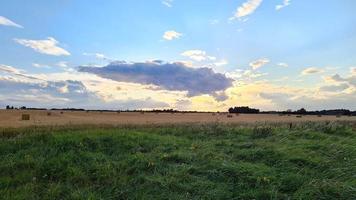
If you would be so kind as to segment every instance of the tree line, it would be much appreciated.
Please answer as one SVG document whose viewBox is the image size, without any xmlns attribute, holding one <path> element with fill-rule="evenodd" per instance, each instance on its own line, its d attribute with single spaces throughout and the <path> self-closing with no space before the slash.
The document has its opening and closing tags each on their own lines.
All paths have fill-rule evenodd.
<svg viewBox="0 0 356 200">
<path fill-rule="evenodd" d="M 299 109 L 294 111 L 290 109 L 289 109 L 285 111 L 260 111 L 259 109 L 251 108 L 247 107 L 249 106 L 244 106 L 240 107 L 232 107 L 228 109 L 228 112 L 231 113 L 258 114 L 258 113 L 265 114 L 288 114 L 307 115 L 349 115 L 356 116 L 356 111 L 353 111 L 345 109 L 332 109 L 328 110 L 312 111 L 308 111 L 304 108 Z"/>
<path fill-rule="evenodd" d="M 300 115 L 343 115 L 356 116 L 356 111 L 352 111 L 347 109 L 336 109 L 326 110 L 312 111 L 308 111 L 304 108 L 299 109 L 294 111 L 290 109 L 289 109 L 285 111 L 260 111 L 260 109 L 252 108 L 251 108 L 247 106 L 241 106 L 239 107 L 232 107 L 228 109 L 229 114 L 230 113 L 253 114 L 283 114 L 287 115 L 291 114 Z M 89 110 L 78 108 L 53 108 L 49 110 L 52 110 L 77 111 L 91 111 L 114 112 L 144 112 L 167 113 L 198 113 L 198 111 L 182 111 L 171 109 L 164 109 L 142 110 Z M 49 109 L 43 108 L 30 108 L 25 106 L 17 107 L 16 107 L 8 105 L 6 107 L 7 110 L 47 110 Z M 201 113 L 205 113 L 207 112 L 203 112 Z"/>
</svg>

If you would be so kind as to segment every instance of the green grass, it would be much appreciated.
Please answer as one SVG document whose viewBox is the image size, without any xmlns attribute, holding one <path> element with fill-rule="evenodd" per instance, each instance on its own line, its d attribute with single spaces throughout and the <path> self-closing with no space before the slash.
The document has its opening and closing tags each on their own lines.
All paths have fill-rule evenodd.
<svg viewBox="0 0 356 200">
<path fill-rule="evenodd" d="M 169 199 L 356 199 L 356 132 L 351 125 L 344 124 L 304 123 L 289 129 L 281 125 L 264 125 L 255 127 L 214 124 L 208 125 L 197 125 L 128 127 L 55 127 L 0 130 L 0 199 Z"/>
</svg>

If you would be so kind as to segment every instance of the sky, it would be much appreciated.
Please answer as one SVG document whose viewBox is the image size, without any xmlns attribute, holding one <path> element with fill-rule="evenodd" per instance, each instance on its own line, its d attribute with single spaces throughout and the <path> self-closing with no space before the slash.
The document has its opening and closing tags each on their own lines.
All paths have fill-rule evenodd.
<svg viewBox="0 0 356 200">
<path fill-rule="evenodd" d="M 35 0 L 31 1 L 15 0 L 0 2 L 0 108 L 9 105 L 18 106 L 56 108 L 117 109 L 168 109 L 208 111 L 224 111 L 233 106 L 248 106 L 268 110 L 280 110 L 305 108 L 309 110 L 334 109 L 342 108 L 356 110 L 356 1 L 352 0 L 212 0 L 108 0 L 104 1 L 94 0 Z"/>
</svg>

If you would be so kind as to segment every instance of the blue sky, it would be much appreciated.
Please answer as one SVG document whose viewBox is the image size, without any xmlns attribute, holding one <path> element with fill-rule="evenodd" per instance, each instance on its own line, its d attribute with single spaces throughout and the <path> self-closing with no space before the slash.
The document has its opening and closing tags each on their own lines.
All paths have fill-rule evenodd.
<svg viewBox="0 0 356 200">
<path fill-rule="evenodd" d="M 356 65 L 356 17 L 354 0 L 327 1 L 323 0 L 195 0 L 137 0 L 103 1 L 65 0 L 51 1 L 41 0 L 27 1 L 13 0 L 0 3 L 0 87 L 16 85 L 16 89 L 0 88 L 0 106 L 12 103 L 19 105 L 70 106 L 109 108 L 121 108 L 118 104 L 133 108 L 140 108 L 144 109 L 170 107 L 181 109 L 210 110 L 225 110 L 228 106 L 247 105 L 259 107 L 266 110 L 305 107 L 309 109 L 347 108 L 356 109 L 355 69 Z M 170 69 L 172 84 L 167 81 L 152 81 L 151 70 L 152 66 L 164 70 Z M 55 95 L 40 87 L 45 83 L 54 83 L 54 88 L 61 86 Z M 157 71 L 153 78 L 167 80 L 167 72 Z M 100 73 L 95 73 L 91 70 L 77 70 L 81 66 L 100 68 Z M 210 79 L 214 83 L 209 85 L 209 89 L 201 90 L 201 84 Z M 135 68 L 129 76 L 120 69 L 128 66 Z M 79 90 L 87 95 L 71 97 L 70 93 L 77 94 Z M 188 91 L 206 91 L 192 96 Z M 43 96 L 56 101 L 41 102 Z M 139 102 L 150 102 L 148 108 Z M 214 79 L 224 74 L 225 80 Z M 196 78 L 197 73 L 204 78 Z M 77 87 L 67 87 L 76 83 Z M 151 62 L 157 59 L 164 62 Z M 37 79 L 28 79 L 29 75 Z M 26 89 L 29 84 L 33 89 Z M 183 65 L 177 68 L 175 64 Z"/>
</svg>

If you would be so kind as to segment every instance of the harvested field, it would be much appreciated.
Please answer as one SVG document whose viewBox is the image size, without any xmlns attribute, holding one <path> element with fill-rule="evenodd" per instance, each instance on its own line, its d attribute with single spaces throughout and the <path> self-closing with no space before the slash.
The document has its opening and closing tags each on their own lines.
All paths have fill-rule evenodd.
<svg viewBox="0 0 356 200">
<path fill-rule="evenodd" d="M 356 121 L 356 117 L 342 116 L 303 116 L 289 115 L 291 116 L 274 114 L 251 114 L 229 115 L 226 113 L 152 113 L 147 112 L 143 114 L 140 112 L 96 112 L 92 111 L 88 112 L 82 111 L 51 111 L 49 116 L 48 111 L 7 110 L 0 110 L 0 127 L 16 127 L 37 126 L 60 125 L 81 125 L 85 124 L 102 125 L 115 125 L 130 124 L 134 125 L 151 124 L 169 124 L 192 123 L 208 123 L 212 122 L 235 123 L 261 123 L 265 122 L 272 123 L 302 122 L 311 121 Z M 30 120 L 22 120 L 21 118 L 23 114 L 30 114 Z"/>
</svg>

